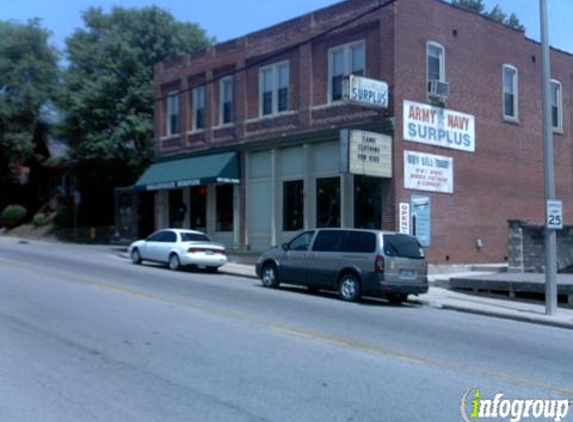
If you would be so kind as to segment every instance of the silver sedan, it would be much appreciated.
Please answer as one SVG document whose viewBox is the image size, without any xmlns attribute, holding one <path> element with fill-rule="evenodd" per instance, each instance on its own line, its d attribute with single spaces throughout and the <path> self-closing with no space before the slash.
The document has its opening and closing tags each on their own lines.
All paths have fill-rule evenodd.
<svg viewBox="0 0 573 422">
<path fill-rule="evenodd" d="M 204 233 L 197 231 L 178 229 L 163 229 L 154 233 L 144 240 L 139 240 L 132 243 L 129 248 L 129 252 L 131 259 L 134 264 L 139 264 L 143 261 L 150 261 L 168 264 L 170 269 L 177 270 L 184 266 L 201 266 L 212 272 L 216 272 L 218 268 L 227 262 L 225 246 L 212 242 L 208 236 Z"/>
</svg>

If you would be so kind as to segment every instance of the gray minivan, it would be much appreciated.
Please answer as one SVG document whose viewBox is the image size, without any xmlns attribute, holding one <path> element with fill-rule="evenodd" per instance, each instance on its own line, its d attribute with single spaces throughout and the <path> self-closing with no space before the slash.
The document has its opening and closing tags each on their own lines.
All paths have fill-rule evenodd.
<svg viewBox="0 0 573 422">
<path fill-rule="evenodd" d="M 256 266 L 256 271 L 265 287 L 278 287 L 280 283 L 303 285 L 315 290 L 337 290 L 340 298 L 347 301 L 357 301 L 364 295 L 386 297 L 390 302 L 400 303 L 407 299 L 408 294 L 420 294 L 428 292 L 427 271 L 427 264 L 422 246 L 415 237 L 394 232 L 374 230 L 348 229 L 317 229 L 303 232 L 278 248 L 274 248 L 261 255 Z"/>
</svg>

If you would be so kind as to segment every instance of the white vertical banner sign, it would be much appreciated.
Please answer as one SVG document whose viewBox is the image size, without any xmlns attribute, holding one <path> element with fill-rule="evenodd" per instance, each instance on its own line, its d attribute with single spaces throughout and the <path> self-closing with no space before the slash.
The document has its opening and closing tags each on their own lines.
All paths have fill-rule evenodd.
<svg viewBox="0 0 573 422">
<path fill-rule="evenodd" d="M 400 217 L 399 226 L 399 232 L 403 234 L 410 234 L 410 207 L 409 203 L 399 203 L 399 219 Z"/>
</svg>

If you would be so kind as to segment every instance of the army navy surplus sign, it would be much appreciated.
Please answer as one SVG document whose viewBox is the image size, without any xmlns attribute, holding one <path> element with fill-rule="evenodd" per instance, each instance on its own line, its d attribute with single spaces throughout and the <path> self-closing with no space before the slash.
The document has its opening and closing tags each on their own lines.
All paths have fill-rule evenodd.
<svg viewBox="0 0 573 422">
<path fill-rule="evenodd" d="M 392 178 L 392 140 L 390 136 L 378 133 L 356 130 L 342 130 L 340 134 L 340 165 L 342 173 L 347 173 L 387 178 Z"/>
<path fill-rule="evenodd" d="M 446 109 L 425 104 L 408 101 L 404 101 L 403 106 L 403 139 L 408 141 L 427 144 L 447 148 L 471 152 L 475 152 L 475 121 L 474 116 Z"/>
</svg>

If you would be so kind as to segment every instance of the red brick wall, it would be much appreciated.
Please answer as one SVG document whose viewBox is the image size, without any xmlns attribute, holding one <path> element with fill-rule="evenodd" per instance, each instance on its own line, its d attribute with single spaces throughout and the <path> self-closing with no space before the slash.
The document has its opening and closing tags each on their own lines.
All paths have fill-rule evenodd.
<svg viewBox="0 0 573 422">
<path fill-rule="evenodd" d="M 378 0 L 350 0 L 216 46 L 205 51 L 159 64 L 155 70 L 155 96 L 164 94 L 174 85 L 186 89 L 197 78 L 209 79 L 222 75 L 229 69 L 257 65 L 235 75 L 235 125 L 224 129 L 207 127 L 204 134 L 182 135 L 180 139 L 160 140 L 165 134 L 165 108 L 162 102 L 155 103 L 156 155 L 170 155 L 306 132 L 310 130 L 380 122 L 384 116 L 395 116 L 394 153 L 394 179 L 384 185 L 383 222 L 385 228 L 395 228 L 398 202 L 408 201 L 413 191 L 403 189 L 403 149 L 448 156 L 454 158 L 454 195 L 429 193 L 432 199 L 432 245 L 428 250 L 431 263 L 500 262 L 507 256 L 507 219 L 527 219 L 536 225 L 544 221 L 540 74 L 541 64 L 540 47 L 521 33 L 475 14 L 458 9 L 438 0 L 401 0 L 311 43 L 273 58 L 268 57 L 283 48 L 308 39 L 379 4 Z M 437 41 L 446 48 L 446 77 L 451 93 L 445 104 L 446 108 L 474 115 L 476 124 L 476 152 L 469 153 L 410 142 L 402 140 L 402 104 L 404 100 L 426 103 L 426 41 Z M 353 106 L 327 106 L 328 48 L 362 39 L 366 40 L 366 75 L 388 81 L 391 90 L 390 107 L 386 112 Z M 565 223 L 573 221 L 573 166 L 571 153 L 572 125 L 573 55 L 552 51 L 552 75 L 562 83 L 564 132 L 555 136 L 556 176 L 556 195 L 564 200 Z M 293 112 L 276 118 L 258 119 L 259 66 L 285 60 L 290 62 L 290 107 Z M 519 124 L 504 123 L 502 116 L 502 64 L 511 64 L 519 70 Z M 218 82 L 207 86 L 208 124 L 218 124 Z M 189 123 L 190 93 L 182 96 L 183 122 Z M 485 246 L 479 251 L 475 245 L 479 237 Z"/>
<path fill-rule="evenodd" d="M 539 45 L 527 39 L 519 32 L 476 15 L 435 0 L 401 0 L 397 3 L 395 51 L 396 88 L 394 92 L 396 121 L 395 154 L 396 173 L 403 177 L 403 150 L 407 149 L 454 157 L 454 194 L 432 194 L 432 246 L 428 252 L 431 262 L 467 262 L 501 262 L 507 255 L 507 219 L 527 219 L 536 224 L 543 222 L 542 119 L 540 81 L 541 58 Z M 446 103 L 446 108 L 474 115 L 476 124 L 476 152 L 470 153 L 423 145 L 402 140 L 402 103 L 404 99 L 425 103 L 425 55 L 426 41 L 440 42 L 446 48 L 446 78 L 450 85 L 450 96 Z M 573 217 L 571 143 L 571 75 L 573 56 L 552 51 L 552 75 L 563 83 L 564 135 L 555 135 L 556 177 L 557 197 L 564 199 L 565 218 L 568 223 Z M 502 64 L 511 64 L 519 70 L 519 124 L 505 123 L 502 117 Z M 403 189 L 402 177 L 396 177 L 397 202 L 407 201 L 412 191 Z M 484 246 L 480 252 L 476 246 L 477 237 L 483 239 Z"/>
<path fill-rule="evenodd" d="M 286 22 L 213 47 L 202 52 L 161 63 L 156 66 L 154 82 L 162 93 L 167 87 L 178 86 L 184 91 L 202 81 L 208 81 L 226 74 L 232 69 L 248 69 L 235 73 L 235 125 L 231 128 L 212 128 L 218 124 L 219 81 L 207 84 L 206 93 L 208 113 L 206 131 L 200 134 L 186 134 L 190 130 L 191 108 L 191 92 L 182 92 L 181 119 L 185 126 L 180 139 L 165 139 L 165 102 L 159 101 L 155 103 L 157 148 L 156 155 L 163 156 L 233 144 L 237 142 L 262 140 L 266 138 L 294 134 L 309 130 L 341 125 L 367 123 L 379 121 L 385 113 L 351 106 L 324 107 L 327 103 L 328 63 L 328 49 L 348 42 L 366 40 L 366 74 L 371 77 L 384 79 L 390 82 L 393 72 L 391 59 L 392 55 L 392 29 L 393 15 L 391 7 L 368 15 L 343 28 L 282 54 L 280 50 L 306 40 L 349 19 L 377 6 L 379 2 L 371 0 L 351 0 Z M 259 118 L 259 68 L 286 60 L 289 62 L 290 79 L 289 96 L 289 113 L 271 118 Z"/>
</svg>

